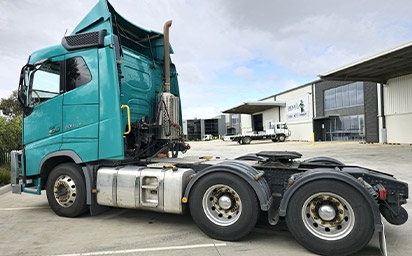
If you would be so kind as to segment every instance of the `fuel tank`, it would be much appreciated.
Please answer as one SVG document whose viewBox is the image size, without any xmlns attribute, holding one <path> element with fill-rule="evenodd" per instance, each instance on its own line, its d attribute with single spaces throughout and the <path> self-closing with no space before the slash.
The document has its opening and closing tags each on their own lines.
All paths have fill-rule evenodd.
<svg viewBox="0 0 412 256">
<path fill-rule="evenodd" d="M 178 168 L 174 167 L 166 168 L 158 164 L 151 168 L 135 166 L 109 167 L 103 167 L 98 170 L 96 186 L 97 190 L 97 203 L 100 205 L 124 208 L 129 208 L 150 210 L 154 211 L 180 214 L 184 212 L 183 206 L 181 202 L 185 189 L 194 172 L 191 168 Z"/>
</svg>

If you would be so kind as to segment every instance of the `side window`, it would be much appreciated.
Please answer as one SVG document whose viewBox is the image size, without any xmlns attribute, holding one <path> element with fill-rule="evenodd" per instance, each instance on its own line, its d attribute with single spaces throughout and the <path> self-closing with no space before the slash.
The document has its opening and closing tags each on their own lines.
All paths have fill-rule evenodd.
<svg viewBox="0 0 412 256">
<path fill-rule="evenodd" d="M 33 73 L 32 81 L 31 100 L 33 104 L 39 104 L 49 99 L 59 95 L 60 89 L 60 62 L 51 62 L 42 65 L 38 70 Z"/>
<path fill-rule="evenodd" d="M 91 80 L 91 74 L 87 66 L 82 57 L 73 57 L 75 58 L 66 59 L 66 92 L 70 91 L 90 82 Z"/>
</svg>

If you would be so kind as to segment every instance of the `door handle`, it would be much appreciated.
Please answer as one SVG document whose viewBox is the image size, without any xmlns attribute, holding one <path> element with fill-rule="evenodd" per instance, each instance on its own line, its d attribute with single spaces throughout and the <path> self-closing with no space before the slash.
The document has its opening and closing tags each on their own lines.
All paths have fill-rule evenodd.
<svg viewBox="0 0 412 256">
<path fill-rule="evenodd" d="M 58 127 L 54 128 L 53 128 L 49 130 L 49 133 L 50 135 L 60 131 L 60 128 Z"/>
</svg>

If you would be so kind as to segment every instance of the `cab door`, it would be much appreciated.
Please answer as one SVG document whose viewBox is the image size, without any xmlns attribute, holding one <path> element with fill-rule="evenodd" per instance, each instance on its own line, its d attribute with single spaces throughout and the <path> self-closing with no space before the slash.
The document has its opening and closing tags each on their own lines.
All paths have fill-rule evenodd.
<svg viewBox="0 0 412 256">
<path fill-rule="evenodd" d="M 61 150 L 69 150 L 73 151 L 81 158 L 83 162 L 98 160 L 99 100 L 99 86 L 98 59 L 97 49 L 89 49 L 79 52 L 67 54 L 64 61 L 65 77 L 65 81 L 63 105 L 63 140 Z"/>
<path fill-rule="evenodd" d="M 62 61 L 64 57 L 56 57 L 45 63 L 37 70 L 31 74 L 31 95 L 29 96 L 33 109 L 30 115 L 24 117 L 23 122 L 23 145 L 25 145 L 25 160 L 26 162 L 25 175 L 29 176 L 38 174 L 40 162 L 44 156 L 51 152 L 59 150 L 62 142 L 62 126 L 63 78 Z"/>
</svg>

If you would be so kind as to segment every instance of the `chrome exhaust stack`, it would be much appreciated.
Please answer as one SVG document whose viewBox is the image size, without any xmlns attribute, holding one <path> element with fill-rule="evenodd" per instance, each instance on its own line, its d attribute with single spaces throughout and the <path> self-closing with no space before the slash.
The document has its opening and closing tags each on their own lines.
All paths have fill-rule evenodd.
<svg viewBox="0 0 412 256">
<path fill-rule="evenodd" d="M 159 139 L 174 139 L 178 138 L 179 134 L 179 130 L 177 127 L 180 122 L 179 97 L 178 97 L 170 93 L 170 54 L 169 29 L 172 24 L 172 20 L 168 20 L 164 25 L 164 31 L 163 29 L 164 37 L 164 77 L 165 75 L 164 91 L 159 93 L 161 94 L 158 100 L 159 109 L 158 118 L 158 124 L 161 126 L 160 131 Z"/>
<path fill-rule="evenodd" d="M 163 34 L 164 32 L 164 68 L 165 80 L 165 84 L 164 91 L 166 92 L 170 92 L 170 62 L 169 35 L 169 28 L 170 28 L 172 24 L 172 20 L 168 20 L 164 25 Z"/>
</svg>

